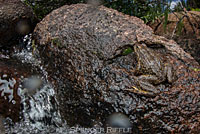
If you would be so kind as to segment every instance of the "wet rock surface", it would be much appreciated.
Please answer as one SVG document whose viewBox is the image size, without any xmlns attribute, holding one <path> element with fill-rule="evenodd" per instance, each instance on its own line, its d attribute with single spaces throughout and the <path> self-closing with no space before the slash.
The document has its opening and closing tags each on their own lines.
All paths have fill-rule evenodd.
<svg viewBox="0 0 200 134">
<path fill-rule="evenodd" d="M 85 127 L 91 127 L 95 126 L 106 127 L 106 120 L 109 115 L 115 112 L 121 112 L 128 116 L 133 124 L 132 129 L 132 133 L 187 133 L 193 132 L 195 133 L 199 131 L 200 101 L 199 94 L 200 87 L 199 83 L 200 77 L 199 66 L 190 55 L 186 53 L 174 42 L 158 36 L 153 35 L 152 29 L 144 24 L 141 20 L 135 17 L 131 17 L 118 12 L 112 9 L 105 8 L 104 6 L 96 7 L 83 4 L 76 4 L 78 5 L 64 6 L 55 10 L 44 18 L 36 27 L 34 31 L 34 38 L 42 60 L 44 67 L 48 73 L 49 79 L 55 87 L 62 117 L 66 120 L 69 125 L 73 126 L 78 124 Z M 177 81 L 171 85 L 166 82 L 159 84 L 158 87 L 161 92 L 155 97 L 147 97 L 133 93 L 129 91 L 136 83 L 134 79 L 134 72 L 137 61 L 134 52 L 124 55 L 120 53 L 127 49 L 127 44 L 134 43 L 138 40 L 147 40 L 146 42 L 155 51 L 163 54 L 170 59 L 171 63 L 176 69 Z"/>
<path fill-rule="evenodd" d="M 165 24 L 164 18 L 159 19 L 157 20 L 153 23 L 149 24 L 153 29 L 156 35 L 157 34 L 163 36 L 164 36 L 169 39 L 171 39 L 172 35 L 174 37 L 172 39 L 176 41 L 184 50 L 192 55 L 195 59 L 197 61 L 200 63 L 200 39 L 200 12 L 196 11 L 187 11 L 189 12 L 173 13 L 169 14 L 168 17 L 168 22 L 166 26 L 166 31 L 164 28 L 164 22 Z M 178 23 L 179 21 L 179 25 Z"/>
<path fill-rule="evenodd" d="M 19 121 L 20 119 L 20 113 L 22 108 L 20 102 L 21 104 L 21 100 L 19 92 L 22 91 L 23 87 L 22 84 L 25 78 L 26 78 L 32 75 L 33 74 L 37 74 L 37 72 L 32 70 L 30 65 L 24 65 L 18 60 L 10 58 L 11 59 L 0 58 L 0 95 L 1 93 L 0 100 L 0 115 L 5 118 L 8 117 L 14 122 Z"/>
<path fill-rule="evenodd" d="M 17 44 L 20 37 L 21 37 L 33 31 L 35 25 L 37 20 L 31 8 L 27 6 L 19 0 L 0 0 L 0 48 L 4 47 L 8 47 L 11 45 Z"/>
<path fill-rule="evenodd" d="M 0 132 L 1 134 L 5 134 L 4 119 L 0 114 Z"/>
</svg>

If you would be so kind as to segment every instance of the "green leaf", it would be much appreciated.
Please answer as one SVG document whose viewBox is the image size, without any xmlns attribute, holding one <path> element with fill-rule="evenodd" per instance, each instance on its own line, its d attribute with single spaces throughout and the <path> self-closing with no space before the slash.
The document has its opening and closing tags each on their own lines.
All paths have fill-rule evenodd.
<svg viewBox="0 0 200 134">
<path fill-rule="evenodd" d="M 131 47 L 127 47 L 129 48 L 124 49 L 122 53 L 123 56 L 125 56 L 133 52 L 133 49 Z"/>
</svg>

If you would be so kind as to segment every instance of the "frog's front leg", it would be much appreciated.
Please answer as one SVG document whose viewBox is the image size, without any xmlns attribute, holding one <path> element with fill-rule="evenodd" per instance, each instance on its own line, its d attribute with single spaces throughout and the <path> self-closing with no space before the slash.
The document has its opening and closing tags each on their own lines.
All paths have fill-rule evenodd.
<svg viewBox="0 0 200 134">
<path fill-rule="evenodd" d="M 157 77 L 154 75 L 141 75 L 138 77 L 136 77 L 136 82 L 138 87 L 134 87 L 133 85 L 132 89 L 133 88 L 132 92 L 143 95 L 150 96 L 154 96 L 159 93 L 159 91 L 153 84 L 159 83 L 159 81 L 158 77 Z"/>
</svg>

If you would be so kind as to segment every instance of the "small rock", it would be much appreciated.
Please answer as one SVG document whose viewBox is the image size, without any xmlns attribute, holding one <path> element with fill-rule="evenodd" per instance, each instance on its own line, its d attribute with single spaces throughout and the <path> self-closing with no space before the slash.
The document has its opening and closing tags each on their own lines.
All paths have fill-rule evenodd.
<svg viewBox="0 0 200 134">
<path fill-rule="evenodd" d="M 23 36 L 31 32 L 34 28 L 36 24 L 37 20 L 35 15 L 34 14 L 32 9 L 23 3 L 19 0 L 0 0 L 0 42 L 0 48 L 3 47 L 7 47 L 16 43 L 17 43 L 18 39 Z"/>
</svg>

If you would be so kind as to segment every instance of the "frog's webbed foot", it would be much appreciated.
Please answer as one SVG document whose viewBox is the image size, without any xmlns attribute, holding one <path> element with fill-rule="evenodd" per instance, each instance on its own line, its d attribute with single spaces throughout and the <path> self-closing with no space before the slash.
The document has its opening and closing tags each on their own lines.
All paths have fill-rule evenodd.
<svg viewBox="0 0 200 134">
<path fill-rule="evenodd" d="M 131 91 L 131 92 L 147 96 L 156 96 L 159 92 L 159 90 L 151 83 L 155 83 L 159 80 L 158 79 L 156 76 L 152 75 L 142 75 L 137 78 L 136 79 L 138 87 L 133 86 L 131 87 L 133 88 L 128 90 Z"/>
</svg>

